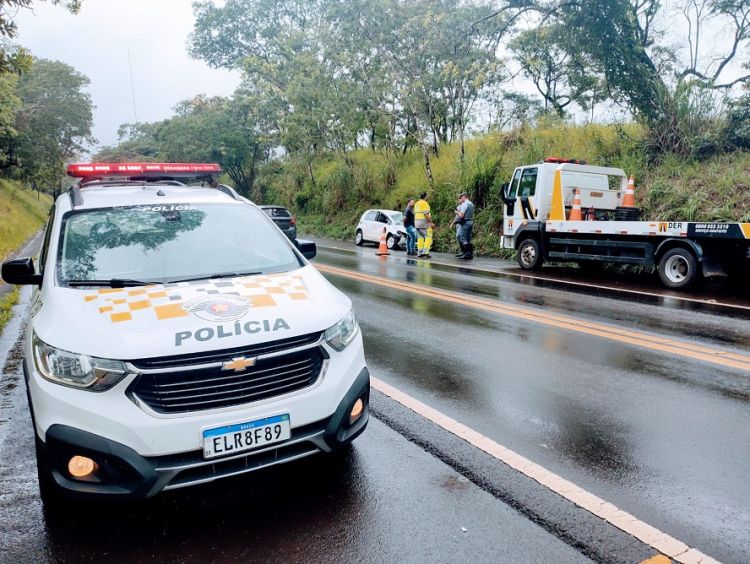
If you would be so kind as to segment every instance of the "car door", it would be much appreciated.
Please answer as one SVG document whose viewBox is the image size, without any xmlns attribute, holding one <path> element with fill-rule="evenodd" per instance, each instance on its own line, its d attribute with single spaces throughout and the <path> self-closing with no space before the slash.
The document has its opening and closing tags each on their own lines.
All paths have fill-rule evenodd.
<svg viewBox="0 0 750 564">
<path fill-rule="evenodd" d="M 379 242 L 383 231 L 383 228 L 388 226 L 389 220 L 388 216 L 382 212 L 378 212 L 374 224 L 374 240 Z"/>
<path fill-rule="evenodd" d="M 368 241 L 372 241 L 376 240 L 377 223 L 376 220 L 378 212 L 374 210 L 369 210 L 365 215 L 362 228 L 364 239 Z"/>
</svg>

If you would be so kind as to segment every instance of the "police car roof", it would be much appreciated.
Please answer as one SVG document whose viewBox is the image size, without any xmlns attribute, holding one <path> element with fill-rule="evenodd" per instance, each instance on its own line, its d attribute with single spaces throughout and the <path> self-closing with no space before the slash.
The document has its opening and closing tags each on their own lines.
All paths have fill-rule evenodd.
<svg viewBox="0 0 750 564">
<path fill-rule="evenodd" d="M 212 187 L 190 186 L 184 186 L 147 182 L 123 182 L 122 184 L 112 183 L 105 185 L 85 184 L 79 188 L 82 201 L 74 205 L 69 193 L 62 194 L 57 201 L 57 205 L 67 209 L 91 209 L 109 207 L 120 207 L 144 205 L 178 204 L 235 203 L 239 204 L 243 202 L 220 190 Z"/>
</svg>

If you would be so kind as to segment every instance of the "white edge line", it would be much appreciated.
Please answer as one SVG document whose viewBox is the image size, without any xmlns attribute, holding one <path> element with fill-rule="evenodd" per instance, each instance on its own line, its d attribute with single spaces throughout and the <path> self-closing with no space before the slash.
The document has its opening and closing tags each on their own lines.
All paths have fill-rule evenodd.
<svg viewBox="0 0 750 564">
<path fill-rule="evenodd" d="M 718 306 L 733 309 L 738 309 L 750 311 L 750 306 L 743 306 L 724 302 L 679 296 L 666 295 L 645 291 L 579 282 L 526 274 L 502 269 L 493 270 L 486 268 L 450 263 L 439 261 L 431 260 L 429 264 L 434 264 L 462 268 L 469 268 L 476 271 L 517 277 L 532 280 L 538 280 L 587 288 L 592 288 L 664 299 L 670 299 L 713 306 Z M 319 245 L 323 248 L 346 251 L 356 253 L 358 251 L 342 247 L 338 247 L 330 245 Z"/>
<path fill-rule="evenodd" d="M 443 414 L 435 409 L 375 377 L 371 377 L 372 387 L 390 398 L 493 457 L 610 524 L 682 564 L 710 564 L 719 562 L 714 559 L 640 520 L 610 503 L 594 495 L 474 430 Z"/>
</svg>

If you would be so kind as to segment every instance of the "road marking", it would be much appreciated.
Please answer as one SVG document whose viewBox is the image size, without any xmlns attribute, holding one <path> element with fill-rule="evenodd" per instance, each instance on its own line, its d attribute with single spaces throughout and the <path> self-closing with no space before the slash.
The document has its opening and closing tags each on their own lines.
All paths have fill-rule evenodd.
<svg viewBox="0 0 750 564">
<path fill-rule="evenodd" d="M 373 388 L 449 432 L 546 487 L 555 493 L 593 514 L 665 555 L 683 564 L 710 564 L 718 561 L 638 519 L 632 515 L 524 457 L 377 378 L 371 376 L 371 384 Z"/>
<path fill-rule="evenodd" d="M 692 298 L 680 295 L 666 294 L 641 290 L 637 290 L 584 282 L 580 282 L 502 269 L 495 270 L 467 264 L 458 264 L 431 259 L 430 264 L 474 270 L 475 271 L 527 279 L 570 285 L 588 289 L 595 289 L 665 299 L 743 310 L 750 311 L 750 306 L 740 305 L 708 299 Z M 361 256 L 366 256 L 361 252 L 347 248 L 328 245 L 320 245 L 321 248 L 333 249 L 347 252 Z M 413 259 L 393 257 L 403 262 Z"/>
<path fill-rule="evenodd" d="M 702 361 L 728 368 L 750 372 L 750 355 L 713 348 L 693 343 L 677 341 L 669 338 L 630 329 L 625 329 L 571 317 L 518 306 L 504 304 L 487 299 L 479 298 L 466 294 L 437 289 L 412 283 L 377 277 L 323 264 L 316 264 L 319 271 L 410 293 L 425 297 L 437 299 L 545 325 L 586 334 L 647 349 Z"/>
<path fill-rule="evenodd" d="M 647 559 L 641 562 L 640 564 L 671 564 L 671 560 L 667 557 L 661 554 L 652 557 Z"/>
</svg>

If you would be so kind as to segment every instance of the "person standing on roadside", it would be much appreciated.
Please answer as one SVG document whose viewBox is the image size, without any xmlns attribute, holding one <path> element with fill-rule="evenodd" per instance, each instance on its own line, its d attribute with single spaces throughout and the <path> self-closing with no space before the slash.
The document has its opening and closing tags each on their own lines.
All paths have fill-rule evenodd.
<svg viewBox="0 0 750 564">
<path fill-rule="evenodd" d="M 431 218 L 430 207 L 427 201 L 427 192 L 422 192 L 419 199 L 414 206 L 415 218 L 415 226 L 417 233 L 417 258 L 430 258 L 430 252 L 432 241 L 432 231 L 435 226 Z"/>
<path fill-rule="evenodd" d="M 454 255 L 456 258 L 460 258 L 465 252 L 461 249 L 461 227 L 462 223 L 458 217 L 460 204 L 461 204 L 460 198 L 459 198 L 454 212 L 455 216 L 451 223 L 449 227 L 451 228 L 455 227 L 456 233 L 456 239 L 460 249 L 459 252 Z"/>
<path fill-rule="evenodd" d="M 417 234 L 415 226 L 415 214 L 414 210 L 415 200 L 411 198 L 407 201 L 407 205 L 403 213 L 404 219 L 404 224 L 407 234 L 407 255 L 416 255 Z"/>
<path fill-rule="evenodd" d="M 473 245 L 472 241 L 473 227 L 474 204 L 470 201 L 466 192 L 462 192 L 459 197 L 459 206 L 456 212 L 456 222 L 459 226 L 458 234 L 459 244 L 463 253 L 456 258 L 467 260 L 473 259 Z"/>
</svg>

